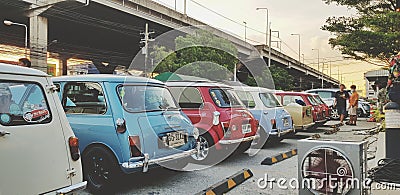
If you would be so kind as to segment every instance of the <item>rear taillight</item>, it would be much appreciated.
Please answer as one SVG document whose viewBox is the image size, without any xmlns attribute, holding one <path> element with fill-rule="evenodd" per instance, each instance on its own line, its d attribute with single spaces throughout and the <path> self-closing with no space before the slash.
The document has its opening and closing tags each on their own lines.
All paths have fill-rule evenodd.
<svg viewBox="0 0 400 195">
<path fill-rule="evenodd" d="M 72 137 L 69 138 L 69 147 L 72 160 L 76 161 L 77 160 L 80 158 L 79 145 L 79 141 L 77 137 L 72 136 Z"/>
<path fill-rule="evenodd" d="M 132 157 L 138 157 L 142 156 L 141 149 L 140 149 L 141 147 L 140 140 L 139 136 L 129 136 L 129 142 L 131 154 Z"/>
<path fill-rule="evenodd" d="M 304 110 L 302 113 L 302 118 L 304 118 L 306 114 L 306 112 Z"/>
<path fill-rule="evenodd" d="M 272 129 L 276 129 L 277 128 L 276 125 L 276 120 L 275 119 L 271 119 L 271 121 Z"/>
</svg>

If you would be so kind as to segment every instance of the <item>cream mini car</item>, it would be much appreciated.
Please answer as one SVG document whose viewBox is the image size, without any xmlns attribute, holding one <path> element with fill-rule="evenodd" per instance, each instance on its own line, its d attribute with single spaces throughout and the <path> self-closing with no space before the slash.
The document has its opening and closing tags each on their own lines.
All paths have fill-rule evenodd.
<svg viewBox="0 0 400 195">
<path fill-rule="evenodd" d="M 1 158 L 0 175 L 0 194 L 68 194 L 73 193 L 86 187 L 86 182 L 82 182 L 82 171 L 78 140 L 73 133 L 65 115 L 62 107 L 49 76 L 38 70 L 0 63 L 0 154 Z"/>
</svg>

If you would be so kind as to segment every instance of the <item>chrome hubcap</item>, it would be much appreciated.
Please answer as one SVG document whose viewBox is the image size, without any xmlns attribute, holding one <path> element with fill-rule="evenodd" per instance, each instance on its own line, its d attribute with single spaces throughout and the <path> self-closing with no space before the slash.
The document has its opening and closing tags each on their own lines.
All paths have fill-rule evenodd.
<svg viewBox="0 0 400 195">
<path fill-rule="evenodd" d="M 338 109 L 337 111 L 337 109 L 333 109 L 332 112 L 331 117 L 334 119 L 339 119 Z"/>
<path fill-rule="evenodd" d="M 199 141 L 200 147 L 198 153 L 192 155 L 192 158 L 198 161 L 201 161 L 207 158 L 209 151 L 209 144 L 207 140 L 202 136 L 199 136 Z"/>
</svg>

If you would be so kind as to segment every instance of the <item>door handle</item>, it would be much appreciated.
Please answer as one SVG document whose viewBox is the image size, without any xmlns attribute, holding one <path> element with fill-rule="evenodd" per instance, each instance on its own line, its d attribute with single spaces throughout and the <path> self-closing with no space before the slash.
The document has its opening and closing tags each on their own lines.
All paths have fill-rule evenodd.
<svg viewBox="0 0 400 195">
<path fill-rule="evenodd" d="M 268 111 L 264 111 L 263 114 L 267 115 L 268 113 Z"/>
<path fill-rule="evenodd" d="M 0 130 L 0 137 L 2 137 L 6 135 L 10 135 L 10 132 L 4 131 L 5 130 Z"/>
</svg>

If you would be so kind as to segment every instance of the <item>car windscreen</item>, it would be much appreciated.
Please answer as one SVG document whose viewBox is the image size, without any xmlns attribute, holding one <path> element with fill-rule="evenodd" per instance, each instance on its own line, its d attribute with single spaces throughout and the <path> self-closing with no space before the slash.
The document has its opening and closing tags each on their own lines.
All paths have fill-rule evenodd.
<svg viewBox="0 0 400 195">
<path fill-rule="evenodd" d="M 125 110 L 129 112 L 157 111 L 170 110 L 179 110 L 179 109 L 174 100 L 170 92 L 167 88 L 156 86 L 141 86 L 125 85 L 117 87 L 118 94 Z"/>
<path fill-rule="evenodd" d="M 264 105 L 264 106 L 269 108 L 280 107 L 282 106 L 279 102 L 275 95 L 271 93 L 260 93 L 260 98 Z"/>
<path fill-rule="evenodd" d="M 210 94 L 215 104 L 219 107 L 225 108 L 234 107 L 242 107 L 244 106 L 237 97 L 236 93 L 231 89 L 225 88 L 212 88 L 214 89 L 210 89 Z"/>
</svg>

